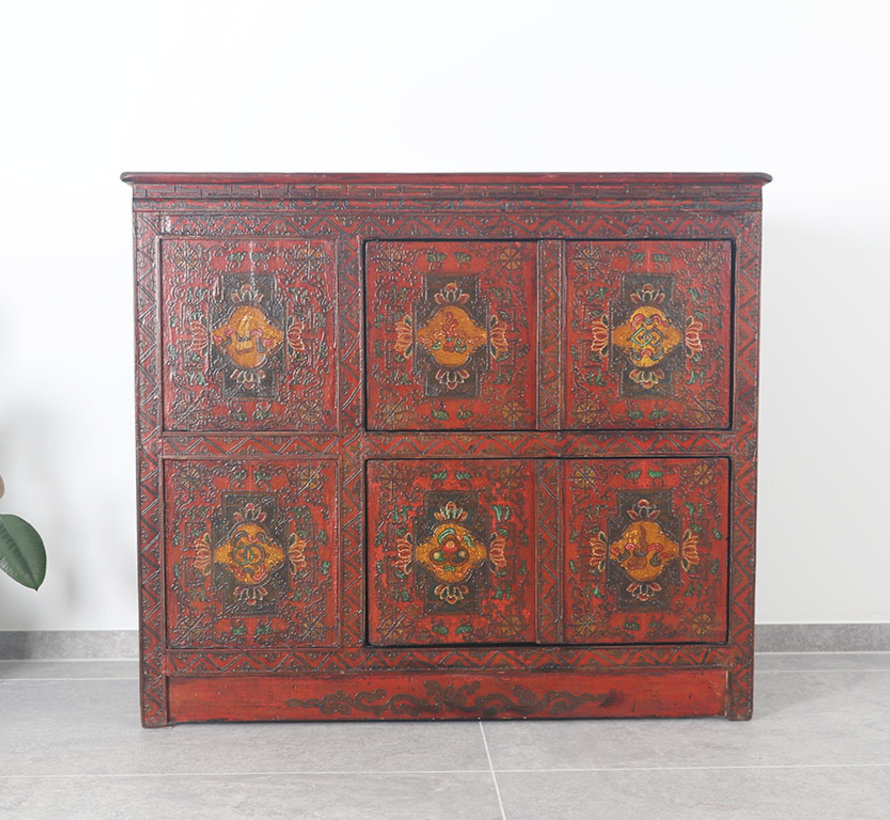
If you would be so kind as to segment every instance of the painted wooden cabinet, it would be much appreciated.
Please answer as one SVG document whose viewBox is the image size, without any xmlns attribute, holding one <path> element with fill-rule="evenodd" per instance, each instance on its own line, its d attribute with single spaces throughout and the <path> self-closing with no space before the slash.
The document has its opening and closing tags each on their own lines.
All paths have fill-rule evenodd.
<svg viewBox="0 0 890 820">
<path fill-rule="evenodd" d="M 751 717 L 759 265 L 762 174 L 348 175 L 124 174 L 134 194 L 142 715 L 147 727 L 186 721 L 725 715 L 740 720 Z"/>
</svg>

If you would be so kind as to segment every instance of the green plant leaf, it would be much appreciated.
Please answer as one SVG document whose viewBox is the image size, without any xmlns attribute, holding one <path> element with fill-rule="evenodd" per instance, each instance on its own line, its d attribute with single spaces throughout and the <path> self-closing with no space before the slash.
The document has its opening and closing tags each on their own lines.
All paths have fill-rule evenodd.
<svg viewBox="0 0 890 820">
<path fill-rule="evenodd" d="M 46 568 L 46 554 L 42 538 L 31 525 L 19 517 L 11 514 L 0 514 L 0 568 L 15 580 L 23 585 L 36 590 L 44 580 Z"/>
</svg>

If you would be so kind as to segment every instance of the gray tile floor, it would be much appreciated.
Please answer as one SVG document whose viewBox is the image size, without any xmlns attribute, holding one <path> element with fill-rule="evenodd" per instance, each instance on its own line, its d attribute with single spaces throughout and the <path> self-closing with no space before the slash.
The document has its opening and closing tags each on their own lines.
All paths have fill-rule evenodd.
<svg viewBox="0 0 890 820">
<path fill-rule="evenodd" d="M 137 669 L 134 661 L 0 661 L 0 817 L 31 818 L 387 818 L 610 818 L 890 818 L 890 653 L 764 653 L 757 657 L 755 720 L 738 724 L 719 719 L 492 722 L 197 725 L 146 731 L 139 726 Z"/>
</svg>

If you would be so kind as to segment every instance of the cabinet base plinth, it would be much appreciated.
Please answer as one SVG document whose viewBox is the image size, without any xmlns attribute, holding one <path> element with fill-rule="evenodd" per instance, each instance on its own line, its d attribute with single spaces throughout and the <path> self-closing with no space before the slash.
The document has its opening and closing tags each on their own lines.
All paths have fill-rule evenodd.
<svg viewBox="0 0 890 820">
<path fill-rule="evenodd" d="M 724 669 L 651 670 L 600 674 L 551 673 L 531 679 L 527 674 L 456 675 L 422 674 L 390 676 L 370 675 L 300 678 L 276 676 L 175 677 L 169 680 L 169 722 L 206 721 L 359 720 L 569 718 L 612 717 L 684 717 L 725 715 L 728 676 Z"/>
</svg>

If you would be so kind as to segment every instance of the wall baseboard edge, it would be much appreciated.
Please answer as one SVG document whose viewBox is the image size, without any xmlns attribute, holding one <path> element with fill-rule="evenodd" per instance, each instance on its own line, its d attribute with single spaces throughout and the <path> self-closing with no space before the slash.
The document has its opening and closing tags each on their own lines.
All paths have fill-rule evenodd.
<svg viewBox="0 0 890 820">
<path fill-rule="evenodd" d="M 44 660 L 107 659 L 138 659 L 138 630 L 64 630 L 0 631 L 0 660 L 38 659 Z M 760 652 L 795 652 L 890 651 L 890 623 L 826 623 L 822 624 L 757 624 L 755 630 L 755 651 Z"/>
</svg>

